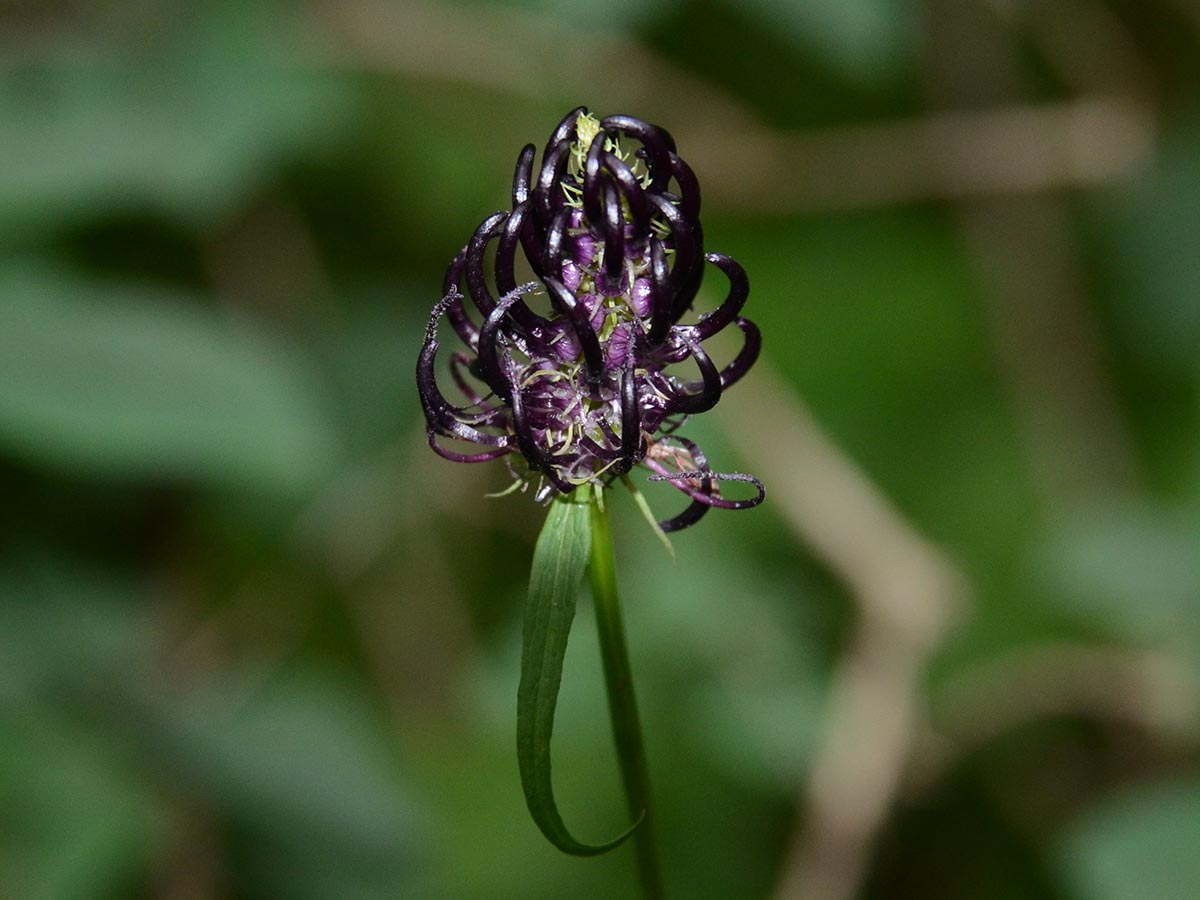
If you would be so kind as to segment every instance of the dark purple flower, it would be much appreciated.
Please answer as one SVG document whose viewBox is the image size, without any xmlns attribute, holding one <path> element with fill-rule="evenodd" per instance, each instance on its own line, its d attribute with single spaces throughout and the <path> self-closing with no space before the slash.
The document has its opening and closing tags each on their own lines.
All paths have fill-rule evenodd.
<svg viewBox="0 0 1200 900">
<path fill-rule="evenodd" d="M 651 480 L 670 481 L 693 500 L 682 513 L 659 524 L 668 532 L 692 525 L 712 507 L 740 509 L 756 506 L 765 498 L 762 484 L 750 475 L 713 473 L 699 447 L 675 433 L 690 416 L 710 409 L 756 360 L 762 343 L 758 327 L 739 314 L 750 290 L 745 272 L 730 256 L 703 252 L 699 185 L 668 132 L 625 115 L 596 120 L 583 107 L 568 114 L 552 134 L 535 173 L 535 145 L 527 145 L 517 159 L 510 209 L 487 217 L 447 269 L 443 298 L 433 309 L 417 368 L 418 385 L 432 449 L 455 462 L 479 462 L 505 456 L 520 482 L 540 476 L 540 499 L 590 482 L 605 483 L 642 462 L 653 471 Z M 467 349 L 450 355 L 450 373 L 467 405 L 451 405 L 436 384 L 437 325 L 446 315 Z M 728 282 L 727 299 L 714 311 L 684 325 L 700 286 L 706 262 L 716 267 Z M 702 347 L 706 340 L 731 325 L 741 330 L 743 349 L 722 369 Z M 731 500 L 721 496 L 720 481 L 748 482 L 757 492 L 751 499 Z M 538 280 L 516 284 L 518 249 Z M 672 372 L 690 358 L 700 380 L 685 380 Z M 469 453 L 441 446 L 439 436 L 475 444 Z M 544 316 L 526 301 L 545 294 Z M 468 313 L 464 300 L 469 297 L 478 316 Z"/>
</svg>

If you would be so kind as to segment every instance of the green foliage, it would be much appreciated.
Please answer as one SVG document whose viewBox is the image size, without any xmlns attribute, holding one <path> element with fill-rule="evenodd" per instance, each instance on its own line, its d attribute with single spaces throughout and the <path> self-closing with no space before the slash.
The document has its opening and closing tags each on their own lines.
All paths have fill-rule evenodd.
<svg viewBox="0 0 1200 900">
<path fill-rule="evenodd" d="M 182 12 L 173 27 L 165 28 L 149 7 L 113 24 L 119 39 L 111 44 L 80 32 L 68 33 L 46 53 L 25 57 L 13 53 L 0 68 L 0 117 L 7 123 L 0 135 L 0 230 L 34 227 L 49 232 L 62 217 L 99 216 L 144 209 L 202 222 L 236 213 L 247 194 L 272 177 L 278 165 L 330 142 L 347 119 L 355 98 L 335 79 L 314 77 L 295 48 L 284 42 L 270 4 L 220 3 Z M 160 15 L 173 16 L 170 3 L 162 5 Z"/>
<path fill-rule="evenodd" d="M 5 830 L 4 877 L 0 882 L 8 894 L 38 900 L 83 900 L 98 896 L 119 896 L 127 893 L 162 847 L 155 834 L 160 820 L 151 793 L 117 752 L 96 735 L 63 718 L 53 707 L 33 708 L 24 716 L 0 715 L 0 803 L 14 814 Z"/>
<path fill-rule="evenodd" d="M 1194 301 L 1200 292 L 1200 266 L 1188 237 L 1200 227 L 1200 176 L 1194 165 L 1200 146 L 1200 112 L 1191 109 L 1171 123 L 1155 167 L 1121 190 L 1111 193 L 1100 206 L 1106 247 L 1113 255 L 1106 261 L 1117 289 L 1115 301 L 1120 324 L 1139 355 L 1149 364 L 1193 371 L 1196 345 L 1200 340 L 1200 305 Z"/>
<path fill-rule="evenodd" d="M 1081 619 L 1109 629 L 1120 639 L 1156 645 L 1169 644 L 1194 649 L 1200 662 L 1200 558 L 1195 551 L 1200 540 L 1200 525 L 1192 515 L 1127 502 L 1082 509 L 1057 525 L 1043 549 L 1046 564 L 1054 569 L 1046 573 L 1054 588 L 1053 594 L 1066 608 L 1079 614 Z"/>
<path fill-rule="evenodd" d="M 47 270 L 18 269 L 0 273 L 0 377 L 6 388 L 0 396 L 0 441 L 27 459 L 87 473 L 199 482 L 266 491 L 296 491 L 327 474 L 336 457 L 336 431 L 316 401 L 313 373 L 277 339 L 250 325 L 235 325 L 187 295 L 135 285 L 98 285 Z"/>
<path fill-rule="evenodd" d="M 1088 161 L 1117 160 L 1128 145 L 1058 105 L 1134 83 L 1154 123 L 1146 160 L 1100 189 L 1063 182 L 1028 196 L 954 180 L 990 153 L 959 132 L 927 88 L 959 3 L 682 0 L 551 5 L 543 0 L 417 4 L 164 1 L 24 4 L 0 17 L 0 694 L 0 896 L 52 900 L 164 897 L 383 900 L 611 900 L 631 895 L 632 847 L 587 862 L 562 855 L 530 824 L 518 774 L 533 772 L 540 811 L 602 835 L 630 822 L 613 758 L 595 621 L 572 613 L 587 554 L 587 513 L 554 503 L 566 570 L 536 564 L 528 653 L 543 649 L 541 679 L 522 655 L 521 605 L 543 511 L 527 493 L 483 500 L 510 482 L 503 464 L 455 467 L 428 452 L 411 377 L 423 325 L 448 262 L 483 217 L 505 203 L 519 146 L 541 141 L 565 102 L 645 116 L 671 128 L 704 187 L 705 247 L 738 257 L 753 285 L 745 312 L 763 328 L 765 361 L 876 490 L 962 569 L 971 594 L 916 682 L 922 719 L 860 897 L 1170 900 L 1195 894 L 1199 751 L 1194 727 L 1200 672 L 1200 400 L 1197 212 L 1200 208 L 1197 34 L 1178 4 L 1098 2 L 1086 23 L 1031 4 L 991 4 L 981 18 L 1005 53 L 962 43 L 992 78 L 965 74 L 958 88 L 1011 109 L 1038 102 L 1037 127 L 1061 124 Z M 830 475 L 798 463 L 757 512 L 712 515 L 674 538 L 674 564 L 623 491 L 607 495 L 670 895 L 705 900 L 770 897 L 832 721 L 860 620 L 859 599 L 796 532 L 791 497 L 819 494 Z M 1081 327 L 1023 343 L 1031 326 L 961 235 L 962 214 L 1019 216 L 1026 200 L 1055 212 L 1057 238 L 1004 257 L 1015 272 L 1051 265 L 1055 290 L 1028 301 Z M 1075 447 L 1125 460 L 1121 479 L 1077 487 L 1071 459 L 1055 469 L 1056 402 L 1106 398 L 1117 427 Z M 766 415 L 743 460 L 720 426 L 722 408 L 761 399 L 757 372 L 686 429 L 718 468 L 757 472 L 757 455 L 801 459 Z M 596 71 L 596 96 L 558 96 L 581 73 L 551 20 L 582 44 L 599 31 L 637 49 Z M 807 206 L 759 213 L 743 166 L 775 166 L 791 197 L 821 179 Z M 1099 85 L 1091 61 L 1106 34 L 1137 61 Z M 684 508 L 678 490 L 630 476 L 660 518 Z M 880 559 L 870 531 L 858 546 L 886 585 L 904 584 L 905 560 Z M 1062 156 L 1030 130 L 1030 157 L 1003 160 L 1018 175 Z M 521 692 L 522 759 L 515 753 L 512 699 Z M 753 122 L 750 162 L 738 156 L 741 121 Z M 856 512 L 851 497 L 811 529 Z M 700 306 L 719 303 L 720 278 L 710 279 Z M 1079 366 L 1093 335 L 1096 371 Z M 857 743 L 879 747 L 875 725 Z"/>
<path fill-rule="evenodd" d="M 393 896 L 414 878 L 412 807 L 379 721 L 351 684 L 316 669 L 300 674 L 282 673 L 267 684 L 250 672 L 231 672 L 183 695 L 165 672 L 156 680 L 145 679 L 159 636 L 137 618 L 146 594 L 133 583 L 68 561 L 17 566 L 0 573 L 0 658 L 7 663 L 0 708 L 0 800 L 18 813 L 0 831 L 6 864 L 0 885 L 8 895 L 50 899 L 129 895 L 145 878 L 155 855 L 173 856 L 172 840 L 203 831 L 210 816 L 218 813 L 244 834 L 247 879 L 271 896 L 322 897 L 334 876 L 340 897 L 365 898 Z"/>
<path fill-rule="evenodd" d="M 1152 897 L 1156 900 L 1186 900 L 1193 897 L 1200 880 L 1200 860 L 1195 851 L 1195 837 L 1200 831 L 1200 783 L 1193 779 L 1155 784 L 1128 795 L 1107 799 L 1085 813 L 1070 829 L 1058 848 L 1057 862 L 1074 897 L 1089 900 L 1139 900 Z"/>
<path fill-rule="evenodd" d="M 911 0 L 816 0 L 800 3 L 783 0 L 751 0 L 739 5 L 765 24 L 781 32 L 807 54 L 847 82 L 858 85 L 875 86 L 902 73 L 912 64 L 917 44 L 919 5 Z"/>
</svg>

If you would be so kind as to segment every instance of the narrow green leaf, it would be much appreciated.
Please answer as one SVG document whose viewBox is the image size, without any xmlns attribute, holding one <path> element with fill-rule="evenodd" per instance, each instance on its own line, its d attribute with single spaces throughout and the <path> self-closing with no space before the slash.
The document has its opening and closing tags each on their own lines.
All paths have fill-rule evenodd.
<svg viewBox="0 0 1200 900">
<path fill-rule="evenodd" d="M 656 536 L 665 548 L 670 556 L 672 563 L 677 563 L 677 558 L 671 541 L 659 524 L 645 497 L 627 475 L 621 475 L 622 481 L 633 497 L 638 508 Z"/>
<path fill-rule="evenodd" d="M 623 843 L 636 825 L 612 841 L 597 845 L 579 842 L 567 829 L 555 804 L 551 778 L 550 741 L 569 632 L 575 612 L 577 598 L 588 563 L 591 546 L 589 507 L 590 493 L 585 485 L 571 496 L 559 498 L 552 504 L 534 552 L 524 627 L 517 718 L 518 761 L 526 803 L 536 824 L 550 842 L 565 853 L 581 856 L 599 855 Z"/>
</svg>

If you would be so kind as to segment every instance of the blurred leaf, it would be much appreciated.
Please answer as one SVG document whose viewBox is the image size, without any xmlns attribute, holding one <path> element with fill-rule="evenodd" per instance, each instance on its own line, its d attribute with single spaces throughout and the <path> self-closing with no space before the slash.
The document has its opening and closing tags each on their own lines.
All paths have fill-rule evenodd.
<svg viewBox="0 0 1200 900">
<path fill-rule="evenodd" d="M 751 293 L 744 312 L 763 329 L 765 355 L 781 369 L 831 437 L 919 527 L 987 577 L 1006 574 L 1014 551 L 1025 546 L 1030 519 L 1038 502 L 996 371 L 984 314 L 959 241 L 947 219 L 932 209 L 911 209 L 848 213 L 783 221 L 705 222 L 708 243 L 740 260 L 751 277 Z M 687 428 L 695 440 L 708 420 L 701 418 Z M 1002 591 L 1015 600 L 1022 592 L 1005 583 Z M 743 389 L 754 392 L 755 372 L 750 372 Z"/>
<path fill-rule="evenodd" d="M 645 604 L 639 631 L 630 638 L 635 650 L 641 648 L 644 666 L 653 666 L 648 680 L 677 679 L 673 685 L 649 689 L 647 700 L 660 705 L 648 709 L 674 718 L 681 737 L 693 744 L 695 754 L 706 758 L 740 782 L 758 788 L 792 788 L 806 770 L 819 728 L 827 677 L 820 668 L 826 653 L 819 649 L 814 604 L 823 600 L 798 571 L 787 574 L 765 567 L 749 554 L 733 550 L 747 533 L 750 515 L 768 517 L 767 511 L 707 518 L 703 525 L 678 536 L 679 566 L 655 558 L 656 547 L 647 539 L 631 541 L 629 532 L 640 524 L 626 516 L 626 542 L 621 548 L 623 566 L 639 589 L 631 593 L 630 603 Z M 712 451 L 712 440 L 702 445 Z"/>
<path fill-rule="evenodd" d="M 213 684 L 178 703 L 159 706 L 163 731 L 148 735 L 186 779 L 203 788 L 212 800 L 277 850 L 285 850 L 292 864 L 356 866 L 366 871 L 395 875 L 412 864 L 411 801 L 405 795 L 378 719 L 350 687 L 311 670 L 301 670 L 264 687 L 239 686 L 234 679 Z"/>
<path fill-rule="evenodd" d="M 0 684 L 0 709 L 9 704 L 17 707 L 30 695 L 59 692 L 68 684 L 77 689 L 96 683 L 109 684 L 129 676 L 137 664 L 145 660 L 154 646 L 154 636 L 148 622 L 136 616 L 134 603 L 140 594 L 129 581 L 82 563 L 52 558 L 0 565 Z"/>
<path fill-rule="evenodd" d="M 879 84 L 896 76 L 915 61 L 916 55 L 920 5 L 912 0 L 773 0 L 746 0 L 738 4 L 739 8 L 754 16 L 773 31 L 784 34 L 811 56 L 848 82 L 867 85 Z M 786 81 L 786 74 L 780 73 L 781 84 Z"/>
<path fill-rule="evenodd" d="M 237 328 L 191 298 L 141 286 L 100 287 L 45 271 L 0 270 L 0 444 L 38 463 L 65 467 L 84 475 L 171 478 L 267 491 L 287 491 L 302 488 L 324 473 L 333 461 L 337 435 L 319 407 L 319 387 L 306 369 L 279 344 L 245 324 Z"/>
<path fill-rule="evenodd" d="M 161 783 L 244 830 L 240 845 L 243 864 L 263 886 L 262 896 L 322 899 L 331 896 L 353 900 L 401 896 L 417 862 L 414 833 L 415 803 L 406 794 L 381 717 L 365 703 L 364 692 L 303 665 L 263 686 L 239 675 L 215 676 L 188 692 L 164 686 L 150 655 L 160 650 L 142 619 L 137 588 L 78 564 L 59 563 L 0 573 L 0 661 L 12 660 L 21 680 L 0 690 L 0 805 L 24 811 L 9 834 L 0 829 L 0 859 L 17 858 L 23 883 L 76 885 L 63 893 L 11 895 L 49 900 L 129 895 L 129 891 L 96 892 L 96 878 L 128 878 L 147 865 L 148 843 L 162 828 L 151 820 L 150 795 Z"/>
<path fill-rule="evenodd" d="M 823 681 L 812 678 L 774 685 L 763 683 L 711 683 L 697 693 L 693 703 L 693 735 L 698 745 L 746 784 L 756 787 L 787 787 L 799 784 L 807 770 L 821 733 L 821 715 L 824 711 Z"/>
<path fill-rule="evenodd" d="M 0 896 L 45 900 L 75 900 L 128 895 L 159 843 L 161 808 L 134 761 L 124 754 L 113 734 L 83 725 L 78 714 L 81 706 L 89 708 L 96 686 L 120 683 L 134 671 L 133 663 L 148 646 L 148 628 L 135 617 L 128 583 L 88 568 L 43 560 L 36 565 L 0 565 L 0 756 L 0 868 Z"/>
<path fill-rule="evenodd" d="M 1057 852 L 1058 867 L 1073 896 L 1082 900 L 1194 900 L 1200 887 L 1200 854 L 1196 853 L 1200 827 L 1200 782 L 1192 780 L 1161 784 L 1103 802 L 1080 817 L 1071 825 Z"/>
<path fill-rule="evenodd" d="M 44 224 L 67 216 L 143 208 L 203 220 L 225 214 L 271 174 L 273 164 L 342 132 L 353 101 L 340 82 L 328 74 L 316 75 L 285 36 L 296 33 L 296 24 L 269 14 L 275 4 L 212 3 L 191 9 L 173 29 L 145 21 L 122 34 L 114 27 L 109 44 L 64 40 L 48 43 L 49 52 L 21 57 L 13 53 L 0 66 L 0 153 L 0 225 Z"/>
<path fill-rule="evenodd" d="M 324 326 L 319 334 L 312 334 L 307 345 L 319 357 L 330 389 L 335 399 L 338 418 L 349 452 L 356 459 L 370 455 L 414 430 L 424 431 L 424 420 L 419 406 L 413 373 L 429 311 L 417 305 L 424 291 L 440 289 L 426 284 L 390 281 L 385 289 L 344 294 L 345 313 L 336 330 Z M 413 303 L 396 303 L 396 297 L 415 298 Z"/>
<path fill-rule="evenodd" d="M 52 708 L 39 707 L 16 714 L 0 712 L 0 807 L 6 811 L 0 822 L 0 896 L 36 900 L 88 900 L 99 897 L 129 896 L 158 841 L 159 825 L 153 799 L 127 768 L 128 761 L 112 754 L 94 735 L 59 720 Z"/>
<path fill-rule="evenodd" d="M 402 91 L 390 90 L 380 99 L 379 120 L 373 132 L 379 142 L 378 153 L 369 160 L 378 169 L 388 207 L 380 213 L 382 224 L 398 248 L 416 265 L 444 267 L 487 214 L 509 201 L 510 185 L 506 183 L 510 156 L 520 149 L 522 137 L 504 144 L 490 132 L 506 133 L 512 123 L 494 123 L 486 116 L 508 119 L 497 111 L 493 93 L 479 97 L 456 86 L 444 103 L 435 86 L 417 83 Z M 440 290 L 440 279 L 414 295 L 413 306 L 420 314 L 428 311 L 430 290 Z M 483 122 L 490 139 L 481 141 L 478 129 Z M 436 106 L 436 114 L 428 110 L 431 95 Z"/>
<path fill-rule="evenodd" d="M 567 21 L 587 22 L 589 30 L 615 30 L 629 29 L 663 14 L 672 7 L 679 6 L 683 0 L 501 0 L 487 5 L 501 5 L 525 9 L 535 13 L 553 15 Z"/>
<path fill-rule="evenodd" d="M 1041 571 L 1053 588 L 1052 593 L 1068 610 L 1127 639 L 1138 641 L 1170 642 L 1191 641 L 1194 649 L 1200 648 L 1200 559 L 1195 550 L 1200 542 L 1200 526 L 1191 516 L 1169 512 L 1141 503 L 1127 502 L 1088 506 L 1059 521 L 1039 550 Z"/>
<path fill-rule="evenodd" d="M 1100 263 L 1111 277 L 1100 280 L 1116 286 L 1115 301 L 1122 336 L 1132 341 L 1141 359 L 1159 366 L 1166 364 L 1192 374 L 1196 362 L 1195 349 L 1200 342 L 1200 255 L 1195 252 L 1195 235 L 1200 228 L 1200 110 L 1195 109 L 1173 122 L 1165 133 L 1161 150 L 1153 168 L 1127 188 L 1109 196 L 1101 206 L 1107 246 Z"/>
</svg>

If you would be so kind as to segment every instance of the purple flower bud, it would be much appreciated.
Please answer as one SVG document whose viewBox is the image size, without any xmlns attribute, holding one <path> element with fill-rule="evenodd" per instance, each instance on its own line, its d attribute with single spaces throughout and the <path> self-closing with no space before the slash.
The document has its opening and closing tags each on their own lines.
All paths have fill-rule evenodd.
<svg viewBox="0 0 1200 900">
<path fill-rule="evenodd" d="M 613 330 L 606 344 L 606 364 L 613 369 L 620 370 L 633 351 L 633 324 L 626 322 L 617 325 Z"/>
<path fill-rule="evenodd" d="M 569 363 L 578 359 L 581 351 L 580 344 L 566 321 L 555 323 L 552 327 L 553 336 L 550 341 L 550 345 L 553 349 L 555 357 L 562 363 Z"/>
<path fill-rule="evenodd" d="M 643 319 L 650 314 L 652 285 L 649 279 L 644 277 L 634 280 L 633 289 L 629 299 L 636 316 Z"/>
<path fill-rule="evenodd" d="M 590 234 L 585 233 L 576 237 L 574 241 L 574 257 L 579 266 L 586 268 L 592 264 L 595 259 L 597 246 L 595 241 Z"/>
<path fill-rule="evenodd" d="M 434 308 L 418 364 L 417 379 L 431 447 L 454 461 L 477 462 L 508 455 L 525 460 L 529 473 L 546 479 L 543 495 L 591 482 L 606 483 L 642 462 L 653 471 L 652 480 L 670 481 L 693 501 L 682 514 L 659 524 L 668 532 L 693 524 L 711 507 L 739 509 L 758 505 L 765 495 L 761 483 L 751 476 L 713 473 L 697 445 L 675 434 L 688 417 L 711 408 L 754 364 L 762 343 L 757 327 L 739 314 L 750 289 L 744 270 L 727 255 L 703 252 L 699 184 L 665 131 L 624 115 L 596 120 L 582 108 L 572 111 L 555 130 L 537 172 L 533 144 L 521 152 L 514 179 L 512 208 L 487 218 L 448 268 L 442 301 Z M 436 380 L 437 324 L 445 314 L 470 352 L 452 355 L 451 373 L 467 404 L 456 407 L 444 397 Z M 679 321 L 693 305 L 708 263 L 719 269 L 729 283 L 726 299 L 715 311 L 686 326 Z M 732 324 L 743 334 L 743 349 L 723 368 L 717 368 L 702 343 Z M 721 496 L 721 481 L 752 483 L 757 496 L 732 501 Z M 518 250 L 540 280 L 518 287 L 514 278 Z M 547 294 L 551 312 L 544 318 L 524 301 L 530 295 Z M 687 381 L 670 368 L 690 359 L 701 378 Z M 441 446 L 440 436 L 477 445 L 475 452 L 461 452 Z M 498 242 L 490 279 L 484 270 L 488 246 Z M 488 386 L 480 391 L 466 378 L 468 373 Z"/>
<path fill-rule="evenodd" d="M 606 309 L 601 295 L 588 293 L 579 297 L 580 302 L 582 302 L 590 317 L 589 321 L 592 329 L 598 333 L 601 331 L 606 317 Z"/>
<path fill-rule="evenodd" d="M 579 288 L 582 278 L 582 273 L 579 265 L 574 260 L 565 260 L 562 265 L 562 280 L 564 285 L 571 291 L 575 291 Z"/>
</svg>

